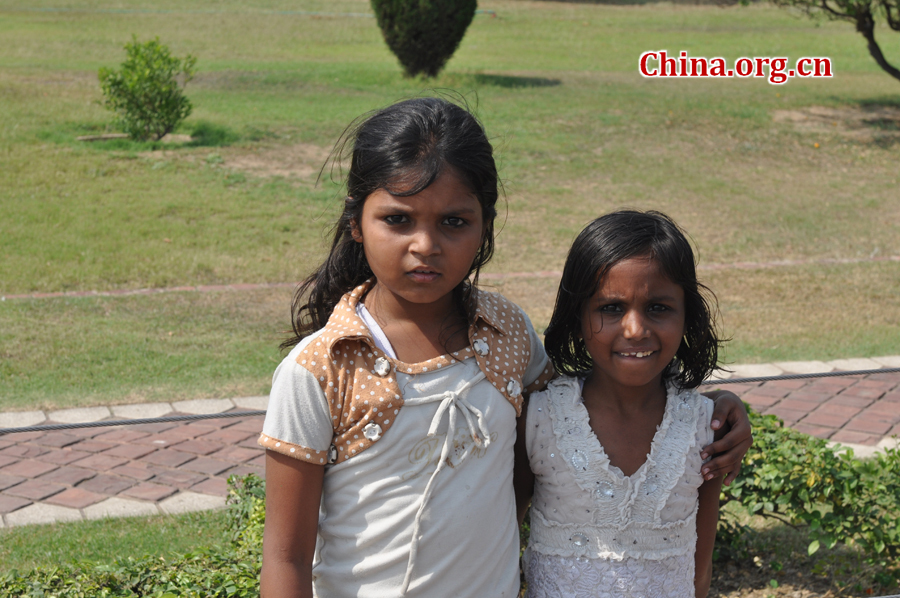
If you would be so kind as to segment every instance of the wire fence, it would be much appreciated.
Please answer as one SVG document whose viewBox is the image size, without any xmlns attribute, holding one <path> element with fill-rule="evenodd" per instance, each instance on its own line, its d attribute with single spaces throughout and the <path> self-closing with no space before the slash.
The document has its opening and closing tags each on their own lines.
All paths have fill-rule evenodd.
<svg viewBox="0 0 900 598">
<path fill-rule="evenodd" d="M 147 424 L 160 424 L 178 422 L 186 422 L 209 419 L 248 417 L 261 416 L 266 414 L 266 410 L 241 410 L 218 413 L 179 415 L 154 418 L 142 418 L 118 420 L 103 420 L 94 422 L 53 424 L 7 428 L 0 428 L 0 436 L 16 433 L 55 431 L 71 429 L 120 426 Z M 734 378 L 728 379 L 711 379 L 704 381 L 701 385 L 721 385 L 747 383 L 763 383 L 773 381 L 836 377 L 859 376 L 900 372 L 900 368 L 882 368 L 873 370 L 863 370 L 841 371 L 801 374 L 789 374 L 774 376 Z"/>
</svg>

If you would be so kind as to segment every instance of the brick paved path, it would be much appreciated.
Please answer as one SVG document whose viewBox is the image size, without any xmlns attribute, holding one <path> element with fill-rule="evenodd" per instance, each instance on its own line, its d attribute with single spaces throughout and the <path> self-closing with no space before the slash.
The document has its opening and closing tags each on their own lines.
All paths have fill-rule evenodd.
<svg viewBox="0 0 900 598">
<path fill-rule="evenodd" d="M 255 442 L 262 426 L 262 416 L 239 418 L 208 419 L 185 423 L 162 423 L 0 435 L 0 527 L 7 526 L 119 516 L 170 513 L 221 507 L 227 494 L 228 475 L 264 474 L 264 453 Z M 853 445 L 859 454 L 896 443 L 889 436 L 900 433 L 900 373 L 876 373 L 865 376 L 840 377 L 725 385 L 762 413 L 775 413 L 795 429 L 833 441 Z"/>
</svg>

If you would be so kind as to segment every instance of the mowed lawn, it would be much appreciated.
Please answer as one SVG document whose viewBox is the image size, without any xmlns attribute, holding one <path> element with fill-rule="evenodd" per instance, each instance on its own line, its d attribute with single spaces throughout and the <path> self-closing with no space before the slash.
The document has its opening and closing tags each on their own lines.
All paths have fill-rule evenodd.
<svg viewBox="0 0 900 598">
<path fill-rule="evenodd" d="M 507 199 L 499 219 L 496 256 L 486 273 L 527 275 L 483 281 L 523 305 L 540 330 L 550 318 L 557 280 L 527 273 L 560 271 L 570 241 L 587 221 L 614 208 L 660 209 L 672 215 L 694 238 L 704 278 L 719 296 L 729 364 L 900 354 L 900 115 L 900 83 L 878 69 L 852 25 L 812 20 L 766 5 L 728 8 L 678 5 L 609 6 L 555 2 L 485 1 L 453 59 L 436 80 L 405 79 L 381 38 L 367 1 L 216 1 L 12 0 L 0 4 L 0 296 L 0 402 L 2 410 L 265 394 L 289 321 L 290 288 L 106 297 L 13 298 L 28 294 L 298 281 L 321 260 L 341 196 L 339 168 L 320 169 L 344 128 L 358 115 L 403 98 L 426 93 L 458 91 L 480 116 L 496 146 Z M 116 131 L 102 104 L 96 70 L 119 65 L 133 34 L 143 41 L 157 36 L 177 55 L 194 54 L 199 72 L 186 90 L 196 109 L 178 133 L 214 132 L 193 145 L 77 142 L 75 136 Z M 763 79 L 645 80 L 636 69 L 641 52 L 661 49 L 729 60 L 744 56 L 827 56 L 833 61 L 833 79 L 795 79 L 776 87 Z M 877 32 L 889 60 L 900 65 L 896 34 L 884 28 Z"/>
</svg>

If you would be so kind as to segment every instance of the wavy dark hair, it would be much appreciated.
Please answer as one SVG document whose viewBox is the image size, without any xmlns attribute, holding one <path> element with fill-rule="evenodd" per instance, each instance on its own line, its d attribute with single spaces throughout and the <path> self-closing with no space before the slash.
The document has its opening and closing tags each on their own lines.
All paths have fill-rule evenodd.
<svg viewBox="0 0 900 598">
<path fill-rule="evenodd" d="M 586 375 L 592 368 L 592 361 L 581 336 L 583 307 L 596 291 L 610 268 L 625 259 L 647 256 L 657 261 L 666 277 L 683 289 L 685 304 L 685 333 L 672 363 L 664 370 L 663 381 L 672 381 L 682 388 L 696 388 L 716 369 L 719 348 L 725 340 L 719 337 L 715 323 L 718 307 L 715 295 L 697 279 L 694 255 L 685 233 L 669 216 L 657 211 L 622 210 L 608 214 L 594 220 L 583 229 L 574 242 L 566 260 L 553 314 L 545 335 L 546 350 L 557 371 L 570 375 Z"/>
<path fill-rule="evenodd" d="M 347 147 L 351 147 L 346 196 L 342 213 L 334 227 L 330 253 L 325 261 L 297 287 L 292 303 L 292 326 L 294 335 L 281 344 L 283 349 L 291 347 L 310 334 L 323 327 L 342 296 L 372 276 L 362 245 L 353 239 L 352 226 L 361 220 L 365 199 L 376 190 L 383 189 L 396 196 L 411 196 L 427 188 L 447 169 L 451 169 L 474 194 L 481 205 L 484 228 L 482 242 L 467 276 L 454 291 L 456 303 L 468 322 L 473 321 L 476 304 L 476 287 L 480 270 L 492 257 L 494 249 L 494 223 L 500 185 L 492 147 L 481 124 L 468 108 L 441 98 L 428 97 L 405 100 L 359 118 L 346 129 L 332 152 L 331 163 L 339 165 Z"/>
</svg>

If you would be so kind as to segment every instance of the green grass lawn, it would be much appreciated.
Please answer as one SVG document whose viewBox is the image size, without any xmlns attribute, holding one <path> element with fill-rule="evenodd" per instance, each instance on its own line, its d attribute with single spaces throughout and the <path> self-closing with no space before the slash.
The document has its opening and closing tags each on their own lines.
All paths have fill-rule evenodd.
<svg viewBox="0 0 900 598">
<path fill-rule="evenodd" d="M 304 2 L 223 0 L 119 2 L 115 0 L 12 0 L 0 8 L 0 295 L 211 284 L 298 281 L 321 259 L 341 188 L 327 176 L 316 185 L 318 171 L 346 124 L 368 110 L 433 89 L 457 89 L 475 106 L 497 149 L 507 196 L 490 273 L 560 270 L 569 243 L 587 220 L 622 206 L 666 210 L 693 235 L 702 265 L 797 260 L 800 265 L 771 268 L 707 270 L 704 276 L 720 296 L 730 363 L 900 354 L 900 261 L 816 265 L 816 260 L 855 260 L 900 255 L 900 125 L 874 117 L 850 128 L 850 114 L 900 109 L 900 85 L 874 65 L 860 36 L 847 23 L 815 22 L 767 5 L 728 8 L 663 4 L 628 6 L 487 0 L 478 6 L 497 15 L 478 14 L 446 71 L 434 81 L 404 79 L 379 34 L 366 0 Z M 289 290 L 265 291 L 0 301 L 0 406 L 15 409 L 265 393 L 288 319 Z M 233 140 L 187 145 L 76 142 L 75 136 L 114 130 L 100 102 L 97 68 L 119 65 L 133 33 L 143 40 L 157 36 L 177 55 L 196 55 L 199 74 L 186 90 L 196 109 L 180 132 L 204 128 Z M 780 87 L 755 79 L 684 80 L 644 79 L 637 72 L 638 55 L 653 48 L 732 60 L 742 56 L 829 56 L 835 65 L 833 79 L 795 79 Z M 516 278 L 494 285 L 522 304 L 540 328 L 548 322 L 556 281 Z M 834 122 L 800 129 L 788 119 L 813 107 L 834 111 Z M 294 170 L 242 167 L 251 159 L 269 160 L 289 153 Z M 877 31 L 889 60 L 900 65 L 895 32 Z"/>
</svg>

